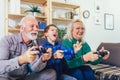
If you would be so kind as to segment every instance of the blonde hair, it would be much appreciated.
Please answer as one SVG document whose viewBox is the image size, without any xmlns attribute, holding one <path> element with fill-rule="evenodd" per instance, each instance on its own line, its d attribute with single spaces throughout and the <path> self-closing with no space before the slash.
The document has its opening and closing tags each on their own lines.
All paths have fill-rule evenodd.
<svg viewBox="0 0 120 80">
<path fill-rule="evenodd" d="M 84 26 L 83 22 L 80 20 L 76 20 L 71 23 L 73 24 L 69 24 L 71 25 L 67 28 L 67 31 L 64 37 L 62 38 L 64 39 L 68 39 L 70 42 L 73 38 L 72 33 L 71 33 L 74 27 L 74 24 L 77 22 L 79 22 L 83 24 L 83 26 Z M 83 41 L 81 42 L 86 42 L 82 39 L 84 38 L 80 39 Z"/>
</svg>

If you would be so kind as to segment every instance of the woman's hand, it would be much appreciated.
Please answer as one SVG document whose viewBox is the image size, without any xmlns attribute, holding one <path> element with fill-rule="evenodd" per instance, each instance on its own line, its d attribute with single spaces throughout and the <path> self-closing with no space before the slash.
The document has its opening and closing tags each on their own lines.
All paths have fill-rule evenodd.
<svg viewBox="0 0 120 80">
<path fill-rule="evenodd" d="M 76 44 L 73 45 L 74 51 L 76 53 L 80 50 L 82 46 L 82 42 L 79 43 L 79 41 L 77 41 Z"/>
<path fill-rule="evenodd" d="M 105 50 L 107 53 L 107 55 L 106 55 L 101 59 L 105 60 L 109 58 L 110 52 L 109 51 L 104 49 L 104 48 L 103 46 L 100 50 L 100 52 L 104 52 Z"/>
<path fill-rule="evenodd" d="M 85 62 L 92 61 L 92 62 L 98 59 L 99 58 L 98 54 L 95 54 L 95 51 L 91 51 L 93 52 L 88 52 L 87 54 L 83 55 L 83 59 Z"/>
</svg>

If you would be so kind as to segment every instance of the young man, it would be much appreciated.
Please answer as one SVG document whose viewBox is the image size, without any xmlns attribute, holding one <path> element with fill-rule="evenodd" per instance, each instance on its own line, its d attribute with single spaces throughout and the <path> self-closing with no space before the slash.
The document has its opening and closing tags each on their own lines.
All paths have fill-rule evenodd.
<svg viewBox="0 0 120 80">
<path fill-rule="evenodd" d="M 9 35 L 0 40 L 0 80 L 56 80 L 56 73 L 55 71 L 51 69 L 47 70 L 42 70 L 46 65 L 46 63 L 48 63 L 43 61 L 48 61 L 51 57 L 51 49 L 47 49 L 47 52 L 40 57 L 40 58 L 38 57 L 39 51 L 33 51 L 34 48 L 36 48 L 36 46 L 33 46 L 33 45 L 32 41 L 37 39 L 38 29 L 38 24 L 34 16 L 29 16 L 31 15 L 23 17 L 19 24 L 20 26 L 20 32 L 19 34 Z M 31 74 L 29 68 L 30 65 L 30 68 L 35 72 Z M 35 73 L 38 72 L 40 73 Z M 29 66 L 28 65 L 29 63 Z"/>
<path fill-rule="evenodd" d="M 41 46 L 47 49 L 47 48 L 51 48 L 52 50 L 52 55 L 53 55 L 49 61 L 48 59 L 47 65 L 45 69 L 52 69 L 56 70 L 57 74 L 57 80 L 77 80 L 75 78 L 68 75 L 62 75 L 64 74 L 63 71 L 63 67 L 64 69 L 63 64 L 64 64 L 63 61 L 64 61 L 63 58 L 67 58 L 68 59 L 72 58 L 72 53 L 70 56 L 68 52 L 68 55 L 64 54 L 64 50 L 66 49 L 61 43 L 57 41 L 58 34 L 58 30 L 56 26 L 57 25 L 51 24 L 47 26 L 46 27 L 44 31 L 45 38 L 48 39 L 46 41 L 41 44 Z"/>
</svg>

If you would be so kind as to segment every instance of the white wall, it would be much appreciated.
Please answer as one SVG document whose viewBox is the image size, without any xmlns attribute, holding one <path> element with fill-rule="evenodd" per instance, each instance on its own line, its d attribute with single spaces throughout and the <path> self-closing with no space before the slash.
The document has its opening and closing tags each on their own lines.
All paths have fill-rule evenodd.
<svg viewBox="0 0 120 80">
<path fill-rule="evenodd" d="M 4 34 L 4 0 L 0 0 L 0 39 Z"/>
<path fill-rule="evenodd" d="M 83 19 L 82 17 L 83 22 L 84 21 L 86 29 L 85 39 L 90 45 L 92 49 L 96 49 L 98 45 L 102 42 L 120 42 L 120 36 L 119 38 L 120 30 L 120 23 L 119 25 L 120 17 L 120 9 L 119 0 L 97 0 L 99 1 L 101 6 L 99 7 L 101 8 L 100 13 L 96 13 L 95 10 L 95 3 L 94 5 L 95 0 L 74 0 L 76 1 L 80 4 L 81 8 L 81 11 L 88 10 L 90 10 L 90 17 L 87 19 Z M 104 13 L 106 13 L 113 14 L 114 16 L 114 30 L 105 30 L 104 27 Z M 96 25 L 94 21 L 95 15 L 98 14 L 101 16 L 101 23 L 100 25 Z"/>
</svg>

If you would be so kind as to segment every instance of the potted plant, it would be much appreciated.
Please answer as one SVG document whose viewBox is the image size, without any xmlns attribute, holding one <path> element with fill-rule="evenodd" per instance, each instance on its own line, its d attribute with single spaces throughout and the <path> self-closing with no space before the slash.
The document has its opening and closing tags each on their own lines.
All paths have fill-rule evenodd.
<svg viewBox="0 0 120 80">
<path fill-rule="evenodd" d="M 25 11 L 26 12 L 32 12 L 34 16 L 37 16 L 37 13 L 41 13 L 41 11 L 37 5 L 33 5 L 29 7 L 31 8 L 30 9 Z"/>
<path fill-rule="evenodd" d="M 59 29 L 58 27 L 58 39 L 63 39 L 63 38 L 66 33 L 67 28 L 63 29 Z"/>
</svg>

